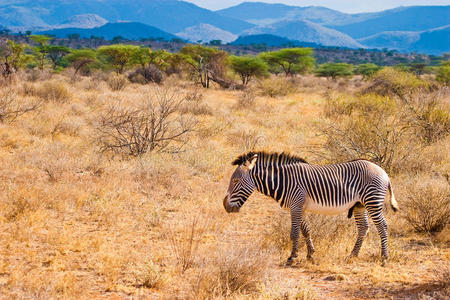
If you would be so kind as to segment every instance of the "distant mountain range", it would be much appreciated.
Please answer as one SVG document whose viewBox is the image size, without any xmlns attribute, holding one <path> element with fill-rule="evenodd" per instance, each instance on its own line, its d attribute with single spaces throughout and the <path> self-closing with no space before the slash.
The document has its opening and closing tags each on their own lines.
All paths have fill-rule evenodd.
<svg viewBox="0 0 450 300">
<path fill-rule="evenodd" d="M 360 42 L 365 45 L 372 48 L 382 48 L 389 44 L 391 49 L 394 49 L 402 51 L 417 51 L 429 53 L 442 53 L 450 50 L 450 25 L 430 30 L 415 32 L 417 31 L 388 31 L 379 33 L 365 38 L 359 39 Z"/>
<path fill-rule="evenodd" d="M 237 39 L 238 36 L 229 32 L 216 27 L 209 24 L 201 24 L 192 26 L 185 29 L 181 32 L 177 33 L 177 37 L 178 36 L 189 41 L 194 42 L 202 41 L 200 42 L 208 42 L 212 40 L 219 40 L 225 43 L 231 42 Z"/>
<path fill-rule="evenodd" d="M 109 40 L 118 35 L 129 39 L 152 38 L 161 38 L 169 40 L 178 37 L 192 42 L 218 40 L 228 43 L 234 40 L 257 41 L 264 35 L 277 36 L 280 43 L 284 39 L 290 43 L 295 42 L 314 45 L 335 46 L 353 48 L 383 48 L 439 54 L 450 51 L 449 42 L 450 6 L 421 6 L 401 7 L 374 13 L 349 14 L 318 6 L 303 7 L 259 2 L 245 2 L 229 8 L 215 11 L 205 9 L 184 1 L 172 0 L 52 0 L 0 0 L 0 25 L 16 32 L 30 30 L 64 37 L 68 34 L 79 34 L 83 37 L 101 36 Z M 265 43 L 276 43 L 276 38 L 272 38 Z"/>
<path fill-rule="evenodd" d="M 246 31 L 245 34 L 269 34 L 276 35 L 293 40 L 315 43 L 326 46 L 336 46 L 354 48 L 364 48 L 364 46 L 346 34 L 340 32 L 306 20 L 298 20 L 294 21 L 283 21 L 268 25 L 255 27 Z"/>
<path fill-rule="evenodd" d="M 100 27 L 88 29 L 80 28 L 70 28 L 56 29 L 47 31 L 37 32 L 39 34 L 44 34 L 64 38 L 70 35 L 77 34 L 83 38 L 90 38 L 91 36 L 100 37 L 109 40 L 119 36 L 127 39 L 134 40 L 148 38 L 170 40 L 179 37 L 163 31 L 155 27 L 136 22 L 121 22 L 119 23 L 108 23 Z"/>
</svg>

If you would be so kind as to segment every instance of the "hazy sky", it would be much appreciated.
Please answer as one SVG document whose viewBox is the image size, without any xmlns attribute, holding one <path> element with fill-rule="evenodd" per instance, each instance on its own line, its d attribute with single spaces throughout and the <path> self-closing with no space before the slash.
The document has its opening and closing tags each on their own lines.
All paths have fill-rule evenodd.
<svg viewBox="0 0 450 300">
<path fill-rule="evenodd" d="M 258 2 L 277 3 L 281 3 L 298 6 L 309 6 L 313 5 L 318 6 L 323 6 L 344 12 L 349 12 L 353 13 L 358 12 L 379 11 L 400 6 L 423 5 L 450 5 L 450 0 L 247 0 L 243 1 L 241 0 L 184 0 L 186 1 L 194 3 L 199 6 L 210 9 L 215 10 L 228 7 L 247 1 Z"/>
</svg>

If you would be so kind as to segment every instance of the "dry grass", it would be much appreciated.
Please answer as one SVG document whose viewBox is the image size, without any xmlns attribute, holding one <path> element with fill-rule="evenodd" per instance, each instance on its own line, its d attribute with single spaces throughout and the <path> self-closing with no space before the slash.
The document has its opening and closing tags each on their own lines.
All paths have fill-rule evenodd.
<svg viewBox="0 0 450 300">
<path fill-rule="evenodd" d="M 356 241 L 356 225 L 344 216 L 309 216 L 318 265 L 306 262 L 306 246 L 301 246 L 297 263 L 291 269 L 284 266 L 290 247 L 289 233 L 290 223 L 289 213 L 281 210 L 273 200 L 256 194 L 249 199 L 238 214 L 226 215 L 221 201 L 226 191 L 233 167 L 229 164 L 236 155 L 254 148 L 278 151 L 291 151 L 300 155 L 315 146 L 323 147 L 326 141 L 317 130 L 316 124 L 321 121 L 328 103 L 323 94 L 331 83 L 312 77 L 295 83 L 282 77 L 267 79 L 266 86 L 287 88 L 288 94 L 254 85 L 255 98 L 243 99 L 242 92 L 213 89 L 198 90 L 188 83 L 174 77 L 167 78 L 164 85 L 175 88 L 191 106 L 179 108 L 173 116 L 193 117 L 198 121 L 196 130 L 191 132 L 183 149 L 176 154 L 157 151 L 143 153 L 137 157 L 115 156 L 97 151 L 99 119 L 115 102 L 130 109 L 138 108 L 155 90 L 155 85 L 128 84 L 118 89 L 109 88 L 107 75 L 100 73 L 74 81 L 64 75 L 53 75 L 38 71 L 0 90 L 2 96 L 10 91 L 24 108 L 38 100 L 40 109 L 19 116 L 12 122 L 0 122 L 0 298 L 11 299 L 173 298 L 284 299 L 334 299 L 448 297 L 448 274 L 450 253 L 449 226 L 434 235 L 416 233 L 404 214 L 421 218 L 419 212 L 432 211 L 431 202 L 445 203 L 448 198 L 449 143 L 441 113 L 432 112 L 430 118 L 440 131 L 437 139 L 418 140 L 424 147 L 420 161 L 414 157 L 408 162 L 398 161 L 399 171 L 392 177 L 401 212 L 397 215 L 387 212 L 390 234 L 390 260 L 385 269 L 379 266 L 379 237 L 372 223 L 359 257 L 349 264 L 343 263 Z M 356 83 L 350 80 L 343 88 L 345 95 L 354 94 Z M 447 113 L 446 99 L 439 102 L 438 109 Z M 306 157 L 310 162 L 327 161 L 320 156 Z M 412 132 L 420 137 L 422 133 L 418 129 Z"/>
</svg>

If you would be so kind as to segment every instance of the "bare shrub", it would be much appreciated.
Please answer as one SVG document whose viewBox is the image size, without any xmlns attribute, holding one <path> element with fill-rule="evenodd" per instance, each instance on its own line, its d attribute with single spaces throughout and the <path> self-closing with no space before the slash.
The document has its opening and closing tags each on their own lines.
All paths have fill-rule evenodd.
<svg viewBox="0 0 450 300">
<path fill-rule="evenodd" d="M 244 151 L 254 150 L 258 147 L 263 145 L 264 143 L 264 135 L 258 133 L 258 131 L 254 130 L 244 130 L 240 129 L 235 131 L 230 134 L 229 139 L 232 144 L 237 145 Z"/>
<path fill-rule="evenodd" d="M 36 92 L 37 96 L 47 101 L 52 101 L 62 103 L 69 101 L 71 97 L 71 95 L 69 91 L 64 83 L 59 81 L 47 81 L 38 86 Z"/>
<path fill-rule="evenodd" d="M 407 103 L 403 103 L 408 110 L 410 117 L 409 117 L 411 124 L 417 128 L 420 137 L 425 144 L 431 144 L 448 136 L 450 132 L 450 128 L 449 93 L 449 87 L 444 87 L 431 92 L 423 92 L 414 94 L 409 98 Z"/>
<path fill-rule="evenodd" d="M 28 103 L 20 103 L 17 96 L 15 92 L 11 90 L 6 90 L 6 92 L 0 93 L 0 123 L 11 123 L 19 117 L 29 112 L 37 110 L 41 105 L 39 101 L 31 101 Z"/>
<path fill-rule="evenodd" d="M 183 232 L 182 237 L 176 237 L 172 230 L 169 237 L 171 244 L 171 249 L 181 273 L 184 273 L 185 271 L 193 266 L 197 258 L 197 252 L 199 244 L 206 230 L 207 226 L 199 226 L 197 217 L 196 219 L 195 217 L 190 226 Z M 187 239 L 183 239 L 184 236 Z"/>
<path fill-rule="evenodd" d="M 441 232 L 450 222 L 450 189 L 447 182 L 436 180 L 422 182 L 415 182 L 409 185 L 407 195 L 407 199 L 402 206 L 404 206 L 404 216 L 407 221 L 417 232 L 432 233 Z"/>
<path fill-rule="evenodd" d="M 268 96 L 274 98 L 280 96 L 285 96 L 289 94 L 296 93 L 297 89 L 293 81 L 289 80 L 285 78 L 277 77 L 271 77 L 271 78 L 260 81 L 258 85 L 259 86 L 260 94 L 264 96 Z"/>
<path fill-rule="evenodd" d="M 208 299 L 220 297 L 230 297 L 242 294 L 246 294 L 257 293 L 261 284 L 266 276 L 268 264 L 267 255 L 258 248 L 252 248 L 246 247 L 239 249 L 221 247 L 221 252 L 216 256 L 207 262 L 210 269 L 202 272 L 198 278 L 198 280 L 193 289 L 197 299 Z"/>
<path fill-rule="evenodd" d="M 157 151 L 174 152 L 180 152 L 188 141 L 188 136 L 195 128 L 197 123 L 194 118 L 180 115 L 178 111 L 185 101 L 185 99 L 175 92 L 168 89 L 159 89 L 137 108 L 122 108 L 117 104 L 108 109 L 100 115 L 100 122 L 96 129 L 99 134 L 98 140 L 100 144 L 100 149 L 102 152 L 109 151 L 126 154 L 133 156 L 139 156 L 147 152 Z"/>
<path fill-rule="evenodd" d="M 368 94 L 358 97 L 346 96 L 330 97 L 325 109 L 325 114 L 330 120 L 319 125 L 321 133 L 326 137 L 325 149 L 329 150 L 328 158 L 331 162 L 363 158 L 375 162 L 388 171 L 396 171 L 405 166 L 405 161 L 414 155 L 419 155 L 423 147 L 420 142 L 415 136 L 415 131 L 408 118 L 408 114 L 402 106 L 390 98 L 372 94 Z"/>
<path fill-rule="evenodd" d="M 116 91 L 117 91 L 121 90 L 125 88 L 129 81 L 128 80 L 124 75 L 113 73 L 111 73 L 106 80 L 106 82 L 111 89 L 111 90 Z"/>
<path fill-rule="evenodd" d="M 135 70 L 134 72 L 130 73 L 128 77 L 131 82 L 143 84 L 154 83 L 161 84 L 164 80 L 163 72 L 154 65 L 149 65 L 151 66 L 145 67 L 146 68 L 141 67 Z"/>
</svg>

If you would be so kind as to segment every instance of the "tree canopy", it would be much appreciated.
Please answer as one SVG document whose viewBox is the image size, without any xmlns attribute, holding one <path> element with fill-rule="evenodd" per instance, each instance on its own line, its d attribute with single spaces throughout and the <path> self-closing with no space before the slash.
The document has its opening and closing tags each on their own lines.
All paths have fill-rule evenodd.
<svg viewBox="0 0 450 300">
<path fill-rule="evenodd" d="M 316 71 L 316 75 L 323 77 L 330 77 L 334 80 L 339 77 L 344 77 L 351 76 L 353 73 L 353 65 L 344 63 L 326 63 L 321 65 L 320 65 Z"/>
<path fill-rule="evenodd" d="M 268 75 L 268 66 L 261 58 L 253 56 L 231 56 L 230 58 L 232 70 L 240 76 L 242 81 L 242 85 L 247 85 L 252 77 L 263 77 Z"/>
<path fill-rule="evenodd" d="M 302 74 L 313 68 L 315 63 L 315 60 L 313 56 L 313 50 L 310 48 L 286 48 L 278 51 L 264 52 L 260 53 L 260 58 L 267 62 L 272 69 L 281 69 L 287 76 L 291 76 L 295 74 Z"/>
</svg>

